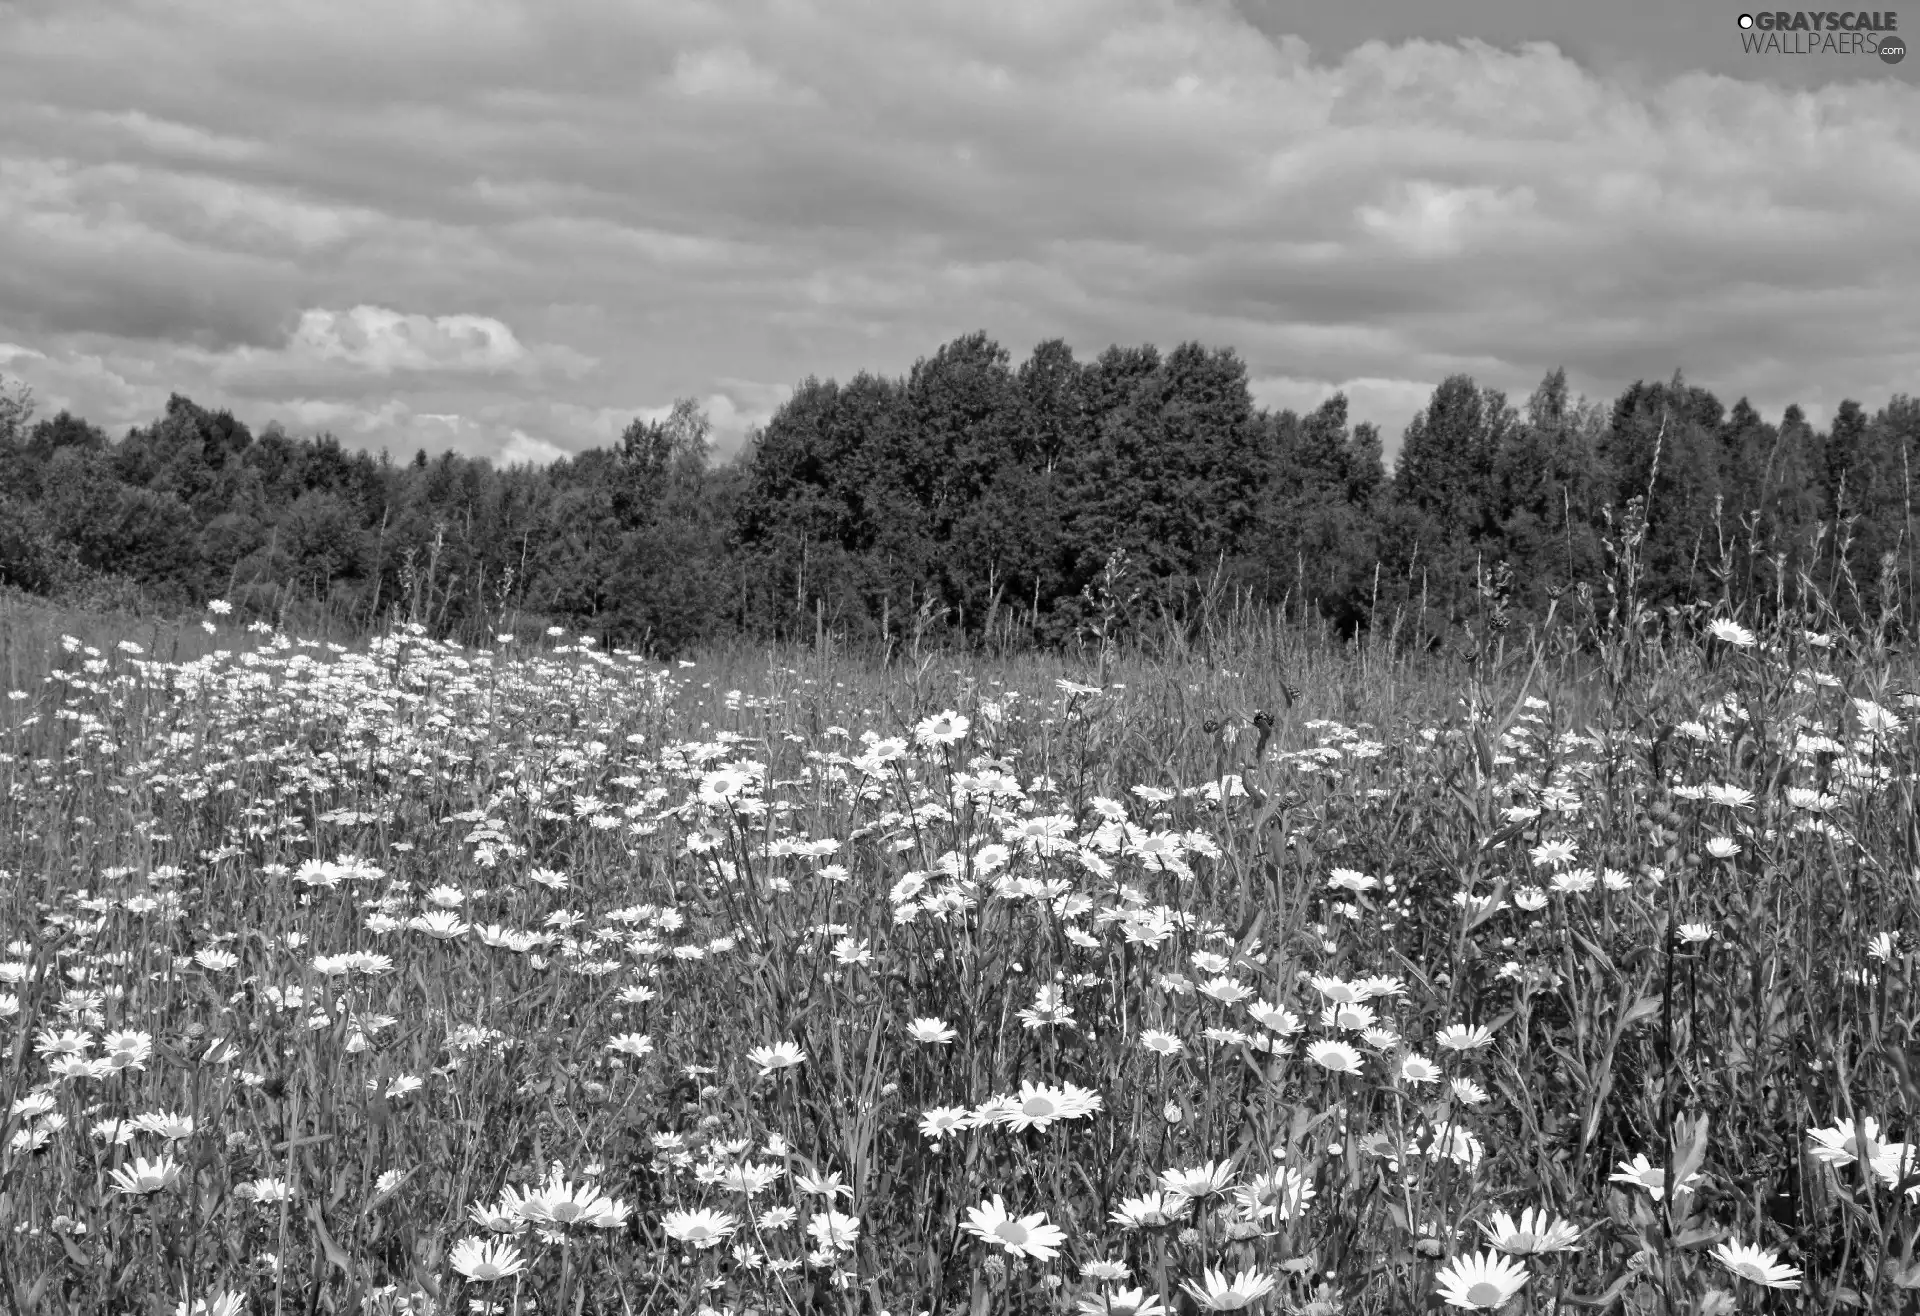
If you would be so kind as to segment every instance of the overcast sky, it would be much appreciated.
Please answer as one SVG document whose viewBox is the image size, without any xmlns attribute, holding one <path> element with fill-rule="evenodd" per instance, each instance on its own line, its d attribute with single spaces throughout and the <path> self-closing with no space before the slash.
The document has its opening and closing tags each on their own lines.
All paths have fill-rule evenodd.
<svg viewBox="0 0 1920 1316">
<path fill-rule="evenodd" d="M 1262 404 L 1308 409 L 1340 387 L 1393 445 L 1443 376 L 1463 370 L 1522 399 L 1557 364 L 1591 397 L 1680 369 L 1730 403 L 1744 393 L 1771 419 L 1795 400 L 1819 421 L 1847 396 L 1877 410 L 1896 392 L 1920 392 L 1920 57 L 1744 54 L 1734 4 L 1509 0 L 855 2 L 620 0 L 193 0 L 0 0 L 0 373 L 31 384 L 43 416 L 66 406 L 118 434 L 159 414 L 169 393 L 360 446 L 539 460 L 611 441 L 628 420 L 698 396 L 729 452 L 808 375 L 899 374 L 953 336 L 983 328 L 1019 359 L 1054 335 L 1088 358 L 1114 342 L 1235 346 Z"/>
</svg>

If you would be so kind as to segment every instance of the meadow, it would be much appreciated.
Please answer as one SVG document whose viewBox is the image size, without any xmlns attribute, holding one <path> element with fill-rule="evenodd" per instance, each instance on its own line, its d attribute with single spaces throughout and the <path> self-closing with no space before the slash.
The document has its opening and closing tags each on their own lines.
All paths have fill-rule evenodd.
<svg viewBox="0 0 1920 1316">
<path fill-rule="evenodd" d="M 240 626 L 219 609 L 162 639 L 12 613 L 0 697 L 0 1289 L 9 1313 L 1084 1313 L 1105 1316 L 1244 1309 L 1291 1313 L 1900 1311 L 1920 1286 L 1920 1089 L 1915 1089 L 1918 697 L 1903 654 L 1809 618 L 1763 626 L 1709 611 L 1606 637 L 1550 624 L 1437 657 L 1344 645 L 1268 616 L 1195 638 L 1058 656 L 908 651 L 881 665 L 819 647 L 658 662 L 554 632 L 461 649 L 407 625 L 353 644 Z"/>
</svg>

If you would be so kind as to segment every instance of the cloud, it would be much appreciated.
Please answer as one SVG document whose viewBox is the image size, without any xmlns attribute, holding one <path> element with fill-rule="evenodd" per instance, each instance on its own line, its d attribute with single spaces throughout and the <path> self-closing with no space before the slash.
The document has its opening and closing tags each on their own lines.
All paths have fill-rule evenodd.
<svg viewBox="0 0 1920 1316">
<path fill-rule="evenodd" d="M 497 464 L 508 466 L 526 463 L 545 466 L 568 454 L 560 447 L 552 442 L 529 435 L 524 431 L 516 428 L 511 431 L 509 441 L 502 450 Z"/>
<path fill-rule="evenodd" d="M 363 304 L 343 313 L 314 308 L 303 312 L 286 349 L 289 357 L 322 362 L 339 362 L 381 374 L 435 369 L 490 372 L 514 369 L 530 360 L 527 352 L 506 324 L 490 317 L 467 315 L 410 315 Z"/>
<path fill-rule="evenodd" d="M 1555 365 L 1594 397 L 1673 372 L 1774 414 L 1796 399 L 1819 417 L 1850 395 L 1874 408 L 1912 384 L 1919 354 L 1920 90 L 1874 60 L 1814 87 L 1699 70 L 1653 76 L 1577 62 L 1565 45 L 1386 39 L 1321 49 L 1209 0 L 887 5 L 868 0 L 618 5 L 596 0 L 310 6 L 180 0 L 167 8 L 31 5 L 0 10 L 0 339 L 41 352 L 6 368 L 107 424 L 175 389 L 248 418 L 332 414 L 343 438 L 503 455 L 610 442 L 633 415 L 701 397 L 728 452 L 807 375 L 899 374 L 953 336 L 983 327 L 1016 355 L 1059 335 L 1087 359 L 1113 343 L 1196 341 L 1239 349 L 1262 401 L 1307 410 L 1338 386 L 1392 444 L 1436 381 L 1461 370 L 1520 399 Z"/>
<path fill-rule="evenodd" d="M 1368 422 L 1379 428 L 1389 460 L 1398 450 L 1401 433 L 1410 418 L 1426 407 L 1438 382 L 1402 379 L 1357 378 L 1340 381 L 1318 380 L 1278 376 L 1251 379 L 1248 386 L 1256 404 L 1274 411 L 1289 409 L 1304 418 L 1337 393 L 1347 396 L 1349 426 Z"/>
<path fill-rule="evenodd" d="M 392 392 L 398 379 L 402 390 L 449 385 L 462 380 L 512 387 L 562 384 L 591 373 L 596 361 L 561 344 L 525 344 L 507 324 L 494 317 L 469 314 L 427 315 L 362 304 L 344 312 L 312 307 L 302 312 L 280 346 L 269 348 L 243 346 L 223 352 L 192 354 L 216 386 L 239 395 L 268 399 L 294 389 L 357 396 Z"/>
</svg>

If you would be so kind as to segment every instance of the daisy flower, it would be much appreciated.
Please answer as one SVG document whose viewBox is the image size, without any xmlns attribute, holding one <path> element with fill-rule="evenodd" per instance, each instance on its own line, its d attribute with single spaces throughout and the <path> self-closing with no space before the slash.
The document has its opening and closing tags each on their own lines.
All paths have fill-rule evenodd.
<svg viewBox="0 0 1920 1316">
<path fill-rule="evenodd" d="M 1518 1224 L 1506 1211 L 1495 1211 L 1492 1226 L 1483 1223 L 1480 1227 L 1494 1247 L 1511 1255 L 1525 1255 L 1574 1250 L 1579 1250 L 1579 1231 L 1568 1222 L 1551 1218 L 1544 1210 L 1529 1208 L 1522 1212 Z"/>
<path fill-rule="evenodd" d="M 1016 1219 L 1008 1213 L 1002 1197 L 996 1193 L 992 1201 L 969 1208 L 963 1228 L 983 1240 L 997 1244 L 1008 1252 L 1041 1260 L 1052 1260 L 1065 1240 L 1064 1232 L 1058 1227 L 1047 1223 L 1044 1213 L 1037 1213 Z"/>
<path fill-rule="evenodd" d="M 1178 1193 L 1166 1193 L 1156 1190 L 1141 1196 L 1126 1198 L 1110 1213 L 1110 1220 L 1123 1229 L 1152 1228 L 1170 1224 L 1186 1215 L 1191 1199 Z"/>
<path fill-rule="evenodd" d="M 195 1128 L 193 1117 L 167 1112 L 154 1112 L 137 1116 L 132 1122 L 134 1127 L 142 1131 L 155 1134 L 169 1141 L 180 1141 L 191 1137 Z"/>
<path fill-rule="evenodd" d="M 1322 1010 L 1319 1021 L 1322 1027 L 1335 1028 L 1348 1031 L 1363 1032 L 1375 1026 L 1378 1018 L 1372 1007 L 1361 1003 L 1329 1005 Z"/>
<path fill-rule="evenodd" d="M 915 728 L 915 742 L 924 747 L 952 745 L 964 738 L 971 725 L 969 719 L 953 711 L 948 710 L 921 721 Z"/>
<path fill-rule="evenodd" d="M 1858 1130 L 1851 1124 L 1836 1122 L 1831 1128 L 1810 1130 L 1807 1136 L 1818 1145 L 1810 1149 L 1810 1154 L 1829 1165 L 1839 1169 L 1854 1162 L 1859 1156 L 1862 1136 L 1869 1161 L 1876 1159 L 1888 1144 L 1880 1138 L 1880 1126 L 1876 1118 L 1871 1115 L 1860 1117 Z"/>
<path fill-rule="evenodd" d="M 860 1227 L 858 1218 L 828 1207 L 810 1217 L 806 1230 L 820 1248 L 838 1251 L 850 1251 L 855 1245 Z"/>
<path fill-rule="evenodd" d="M 765 1077 L 780 1069 L 798 1066 L 806 1060 L 806 1054 L 795 1042 L 783 1041 L 770 1046 L 758 1047 L 748 1051 L 748 1060 L 760 1067 L 760 1076 Z"/>
<path fill-rule="evenodd" d="M 1708 630 L 1711 637 L 1733 647 L 1740 648 L 1752 647 L 1756 642 L 1753 632 L 1735 622 L 1728 619 L 1716 619 L 1709 624 Z"/>
<path fill-rule="evenodd" d="M 918 1042 L 941 1045 L 951 1043 L 956 1037 L 956 1031 L 943 1020 L 936 1017 L 923 1017 L 913 1019 L 908 1026 L 909 1037 Z"/>
<path fill-rule="evenodd" d="M 1171 1198 L 1200 1201 L 1214 1195 L 1226 1193 L 1237 1174 L 1229 1163 L 1210 1161 L 1203 1165 L 1191 1169 L 1171 1168 L 1163 1171 L 1160 1177 L 1161 1186 Z"/>
<path fill-rule="evenodd" d="M 130 1165 L 118 1168 L 111 1173 L 112 1186 L 119 1192 L 131 1196 L 143 1196 L 161 1192 L 174 1184 L 180 1177 L 180 1167 L 171 1157 L 163 1155 L 150 1162 L 144 1157 L 136 1157 Z"/>
<path fill-rule="evenodd" d="M 1182 1288 L 1206 1311 L 1240 1310 L 1272 1292 L 1278 1281 L 1271 1275 L 1249 1268 L 1241 1270 L 1230 1282 L 1222 1271 L 1209 1269 L 1204 1274 L 1204 1285 L 1191 1280 L 1182 1281 Z"/>
<path fill-rule="evenodd" d="M 1200 993 L 1227 1005 L 1233 1005 L 1245 1000 L 1253 995 L 1252 989 L 1226 976 L 1219 976 L 1211 979 L 1199 987 Z"/>
<path fill-rule="evenodd" d="M 1019 1096 L 999 1115 L 999 1121 L 1018 1131 L 1028 1128 L 1046 1129 L 1056 1120 L 1070 1120 L 1091 1115 L 1101 1108 L 1102 1101 L 1098 1095 L 1069 1083 L 1060 1088 L 1038 1085 L 1023 1080 Z"/>
<path fill-rule="evenodd" d="M 518 1213 L 521 1218 L 535 1224 L 561 1227 L 573 1225 L 605 1229 L 619 1228 L 631 1216 L 631 1208 L 619 1200 L 610 1198 L 594 1185 L 586 1182 L 577 1187 L 567 1183 L 557 1171 L 545 1185 L 528 1193 L 520 1202 Z"/>
<path fill-rule="evenodd" d="M 1258 1219 L 1276 1216 L 1285 1220 L 1295 1220 L 1316 1195 L 1316 1190 L 1302 1171 L 1289 1165 L 1272 1171 L 1256 1174 L 1248 1183 L 1235 1188 L 1234 1192 L 1238 1205 L 1247 1216 Z"/>
<path fill-rule="evenodd" d="M 1087 1294 L 1079 1299 L 1078 1311 L 1082 1316 L 1169 1316 L 1169 1309 L 1143 1288 L 1135 1287 Z"/>
<path fill-rule="evenodd" d="M 1413 1152 L 1433 1156 L 1447 1156 L 1456 1163 L 1470 1166 L 1478 1163 L 1484 1157 L 1484 1148 L 1475 1135 L 1468 1129 L 1449 1124 L 1437 1130 L 1429 1128 L 1422 1131 Z"/>
<path fill-rule="evenodd" d="M 1455 1023 L 1440 1031 L 1435 1037 L 1436 1044 L 1445 1049 L 1461 1052 L 1482 1048 L 1492 1041 L 1492 1029 L 1479 1025 L 1469 1026 Z"/>
<path fill-rule="evenodd" d="M 1342 889 L 1358 893 L 1370 890 L 1378 886 L 1378 878 L 1345 868 L 1334 868 L 1327 879 L 1327 886 L 1332 889 Z"/>
<path fill-rule="evenodd" d="M 1651 1164 L 1643 1152 L 1635 1156 L 1632 1162 L 1620 1162 L 1614 1175 L 1608 1181 L 1646 1188 L 1654 1201 L 1661 1201 L 1665 1194 L 1665 1168 Z M 1675 1195 L 1692 1192 L 1692 1184 L 1698 1180 L 1697 1172 L 1689 1176 L 1675 1188 Z"/>
<path fill-rule="evenodd" d="M 283 1180 L 271 1177 L 261 1177 L 240 1185 L 236 1192 L 258 1204 L 271 1205 L 290 1200 L 292 1195 L 290 1186 Z"/>
<path fill-rule="evenodd" d="M 706 1208 L 689 1211 L 685 1210 L 669 1212 L 661 1220 L 662 1227 L 669 1237 L 702 1250 L 718 1245 L 736 1230 L 737 1222 L 731 1214 Z"/>
<path fill-rule="evenodd" d="M 469 1237 L 456 1244 L 449 1255 L 449 1264 L 469 1281 L 492 1282 L 517 1274 L 525 1268 L 525 1261 L 512 1242 Z"/>
<path fill-rule="evenodd" d="M 1436 1275 L 1437 1290 L 1448 1305 L 1469 1309 L 1495 1309 L 1507 1303 L 1530 1278 L 1525 1268 L 1508 1258 L 1489 1251 L 1473 1255 L 1456 1257 Z"/>
<path fill-rule="evenodd" d="M 1427 1083 L 1439 1080 L 1442 1076 L 1441 1071 L 1432 1061 L 1416 1053 L 1407 1055 L 1401 1062 L 1399 1068 L 1399 1077 L 1402 1081 L 1412 1083 Z"/>
<path fill-rule="evenodd" d="M 804 1194 L 823 1197 L 830 1203 L 844 1196 L 850 1200 L 853 1194 L 851 1188 L 843 1182 L 838 1171 L 829 1171 L 823 1175 L 795 1174 L 794 1179 L 796 1188 Z"/>
<path fill-rule="evenodd" d="M 963 1107 L 935 1107 L 923 1112 L 920 1122 L 920 1130 L 923 1136 L 935 1142 L 942 1140 L 947 1134 L 971 1128 L 972 1118 L 970 1112 Z"/>
<path fill-rule="evenodd" d="M 1541 843 L 1528 852 L 1535 866 L 1561 865 L 1570 864 L 1577 854 L 1577 846 L 1574 841 L 1566 839 L 1557 839 Z"/>
<path fill-rule="evenodd" d="M 435 909 L 407 919 L 406 926 L 439 940 L 449 940 L 459 938 L 471 930 L 471 925 L 458 919 L 454 913 L 445 910 Z"/>
<path fill-rule="evenodd" d="M 1336 1004 L 1354 1004 L 1366 1000 L 1366 993 L 1357 985 L 1348 983 L 1340 979 L 1324 976 L 1313 976 L 1310 981 L 1315 990 Z"/>
<path fill-rule="evenodd" d="M 93 1046 L 93 1034 L 69 1029 L 59 1033 L 47 1028 L 38 1034 L 35 1041 L 36 1052 L 43 1055 L 82 1055 Z"/>
<path fill-rule="evenodd" d="M 1286 1036 L 1299 1031 L 1302 1026 L 1300 1018 L 1289 1009 L 1261 1000 L 1246 1005 L 1247 1012 L 1257 1021 L 1275 1033 Z"/>
<path fill-rule="evenodd" d="M 1139 1040 L 1142 1047 L 1157 1054 L 1170 1057 L 1178 1055 L 1184 1048 L 1182 1041 L 1172 1033 L 1153 1029 L 1142 1030 Z"/>
<path fill-rule="evenodd" d="M 193 1301 L 190 1312 L 186 1299 L 176 1303 L 174 1309 L 174 1316 L 245 1316 L 249 1306 L 246 1294 L 232 1291 L 221 1291 L 209 1297 L 198 1298 Z"/>
<path fill-rule="evenodd" d="M 1343 1042 L 1321 1040 L 1311 1043 L 1306 1050 L 1310 1060 L 1335 1073 L 1359 1073 L 1361 1066 L 1362 1057 L 1356 1049 Z"/>
<path fill-rule="evenodd" d="M 1778 1263 L 1778 1251 L 1764 1250 L 1755 1245 L 1745 1245 L 1729 1240 L 1716 1246 L 1711 1254 L 1721 1265 L 1738 1277 L 1769 1288 L 1799 1289 L 1801 1272 L 1798 1268 Z"/>
<path fill-rule="evenodd" d="M 1890 1189 L 1895 1189 L 1909 1177 L 1920 1171 L 1920 1150 L 1907 1143 L 1886 1143 L 1873 1157 L 1871 1165 L 1876 1176 Z M 1905 1191 L 1910 1200 L 1920 1200 L 1920 1183 L 1915 1183 Z"/>
</svg>

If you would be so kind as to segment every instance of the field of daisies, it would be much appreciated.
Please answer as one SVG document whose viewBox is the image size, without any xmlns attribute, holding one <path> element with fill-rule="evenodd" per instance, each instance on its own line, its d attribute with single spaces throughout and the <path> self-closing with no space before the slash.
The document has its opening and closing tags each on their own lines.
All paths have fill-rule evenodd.
<svg viewBox="0 0 1920 1316">
<path fill-rule="evenodd" d="M 1726 618 L 1595 660 L 1547 637 L 1441 668 L 1340 648 L 1267 651 L 1104 659 L 933 657 L 876 667 L 808 651 L 664 664 L 552 632 L 464 650 L 408 628 L 347 648 L 209 617 L 205 656 L 164 661 L 142 643 L 65 637 L 0 708 L 0 1289 L 8 1313 L 1077 1313 L 1726 1312 L 1906 1310 L 1920 1282 L 1916 705 L 1884 649 L 1794 626 L 1756 633 Z"/>
</svg>

